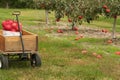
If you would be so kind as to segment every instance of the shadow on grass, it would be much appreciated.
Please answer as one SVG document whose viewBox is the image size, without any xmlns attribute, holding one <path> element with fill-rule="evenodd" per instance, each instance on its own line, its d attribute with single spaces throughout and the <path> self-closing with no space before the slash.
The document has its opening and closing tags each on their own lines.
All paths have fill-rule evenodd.
<svg viewBox="0 0 120 80">
<path fill-rule="evenodd" d="M 31 68 L 32 67 L 30 63 L 30 60 L 22 60 L 24 61 L 20 60 L 22 61 L 18 60 L 10 60 L 9 63 L 9 68 L 12 68 L 10 69 L 15 68 L 25 68 L 23 69 Z"/>
</svg>

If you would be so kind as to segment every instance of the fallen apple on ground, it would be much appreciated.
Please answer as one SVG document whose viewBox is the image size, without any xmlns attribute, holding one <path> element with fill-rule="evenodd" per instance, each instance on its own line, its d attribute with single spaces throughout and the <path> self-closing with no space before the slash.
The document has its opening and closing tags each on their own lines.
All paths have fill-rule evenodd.
<svg viewBox="0 0 120 80">
<path fill-rule="evenodd" d="M 91 54 L 96 57 L 97 55 L 98 54 L 94 52 L 94 53 Z"/>
<path fill-rule="evenodd" d="M 120 55 L 120 51 L 118 51 L 114 53 L 117 55 Z"/>
<path fill-rule="evenodd" d="M 63 33 L 63 30 L 59 29 L 56 31 L 59 33 Z"/>
<path fill-rule="evenodd" d="M 80 52 L 83 54 L 87 54 L 87 50 L 85 49 Z"/>
<path fill-rule="evenodd" d="M 108 40 L 107 43 L 110 44 L 114 42 L 112 40 Z"/>
<path fill-rule="evenodd" d="M 78 35 L 79 33 L 80 32 L 76 31 L 75 34 Z"/>
<path fill-rule="evenodd" d="M 103 58 L 102 57 L 102 55 L 98 54 L 96 57 L 99 59 Z"/>
</svg>

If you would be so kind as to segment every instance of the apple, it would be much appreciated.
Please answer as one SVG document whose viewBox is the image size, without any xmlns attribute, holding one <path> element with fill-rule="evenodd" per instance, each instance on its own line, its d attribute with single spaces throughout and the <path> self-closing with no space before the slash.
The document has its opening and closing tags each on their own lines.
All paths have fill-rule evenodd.
<svg viewBox="0 0 120 80">
<path fill-rule="evenodd" d="M 110 44 L 114 42 L 112 40 L 108 40 L 107 43 Z"/>
<path fill-rule="evenodd" d="M 97 53 L 93 52 L 95 53 L 92 53 L 93 56 L 97 56 Z"/>
<path fill-rule="evenodd" d="M 11 31 L 12 28 L 10 24 L 8 24 L 4 26 L 4 30 Z"/>
<path fill-rule="evenodd" d="M 87 50 L 82 50 L 81 52 L 82 54 L 86 54 L 87 52 Z"/>
<path fill-rule="evenodd" d="M 99 60 L 100 59 L 102 58 L 102 54 L 101 56 L 100 54 L 96 56 Z"/>
<path fill-rule="evenodd" d="M 106 12 L 109 13 L 110 11 L 110 9 L 106 9 Z"/>
<path fill-rule="evenodd" d="M 77 30 L 75 33 L 76 35 L 80 33 L 78 32 Z"/>
<path fill-rule="evenodd" d="M 59 29 L 56 31 L 59 33 L 63 33 L 63 30 Z"/>
<path fill-rule="evenodd" d="M 69 17 L 68 22 L 72 22 L 72 21 Z"/>
<path fill-rule="evenodd" d="M 116 51 L 118 52 L 115 52 L 115 54 L 120 55 L 120 51 Z"/>
<path fill-rule="evenodd" d="M 11 24 L 15 21 L 11 20 L 6 20 L 6 23 L 7 21 L 10 25 Z"/>
<path fill-rule="evenodd" d="M 11 25 L 13 26 L 11 27 L 17 31 L 19 31 L 18 24 L 17 22 L 13 22 Z M 22 24 L 20 22 L 20 30 L 22 30 Z"/>
<path fill-rule="evenodd" d="M 73 27 L 73 30 L 78 31 L 78 28 L 77 27 Z"/>
<path fill-rule="evenodd" d="M 2 23 L 2 27 L 5 27 L 6 23 L 6 21 L 3 21 Z"/>
<path fill-rule="evenodd" d="M 108 8 L 107 5 L 103 5 L 103 8 L 106 9 Z"/>
<path fill-rule="evenodd" d="M 104 29 L 102 29 L 102 32 L 104 32 Z"/>
<path fill-rule="evenodd" d="M 102 28 L 102 32 L 107 33 L 108 31 L 109 30 L 103 29 Z"/>
<path fill-rule="evenodd" d="M 109 30 L 104 30 L 105 33 L 109 32 L 107 31 Z"/>
<path fill-rule="evenodd" d="M 81 19 L 84 17 L 82 16 L 77 17 L 80 19 Z"/>
<path fill-rule="evenodd" d="M 58 18 L 57 17 L 56 22 L 59 22 L 60 20 L 60 18 Z"/>
<path fill-rule="evenodd" d="M 117 15 L 112 16 L 116 19 L 117 17 Z"/>
<path fill-rule="evenodd" d="M 83 35 L 81 33 L 80 38 L 83 38 Z"/>
<path fill-rule="evenodd" d="M 13 32 L 17 32 L 16 29 L 12 28 L 11 31 Z"/>
</svg>

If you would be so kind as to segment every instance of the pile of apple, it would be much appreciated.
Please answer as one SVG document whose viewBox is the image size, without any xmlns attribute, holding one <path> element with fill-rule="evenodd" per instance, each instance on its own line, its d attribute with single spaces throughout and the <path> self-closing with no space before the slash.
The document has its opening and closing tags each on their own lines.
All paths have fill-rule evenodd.
<svg viewBox="0 0 120 80">
<path fill-rule="evenodd" d="M 8 31 L 15 32 L 19 32 L 18 24 L 17 21 L 11 20 L 4 20 L 2 23 L 3 30 Z M 20 30 L 22 30 L 22 24 L 20 22 Z"/>
</svg>

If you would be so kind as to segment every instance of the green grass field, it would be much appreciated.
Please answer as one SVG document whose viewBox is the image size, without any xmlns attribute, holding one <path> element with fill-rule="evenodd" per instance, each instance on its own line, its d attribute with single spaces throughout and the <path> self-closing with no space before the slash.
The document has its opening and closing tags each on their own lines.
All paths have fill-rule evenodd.
<svg viewBox="0 0 120 80">
<path fill-rule="evenodd" d="M 42 61 L 42 65 L 43 66 L 34 68 L 30 66 L 30 62 L 28 61 L 11 61 L 9 65 L 10 65 L 9 69 L 5 70 L 0 70 L 0 80 L 120 80 L 120 56 L 115 54 L 116 51 L 120 51 L 120 41 L 118 40 L 115 42 L 111 44 L 107 44 L 106 41 L 111 38 L 109 36 L 104 38 L 95 37 L 93 36 L 97 34 L 97 32 L 91 36 L 85 36 L 79 40 L 78 41 L 74 40 L 74 39 L 78 36 L 74 34 L 74 31 L 69 30 L 65 28 L 64 27 L 69 23 L 63 24 L 65 25 L 59 24 L 61 25 L 53 25 L 52 21 L 54 21 L 53 13 L 49 15 L 50 17 L 51 24 L 47 26 L 45 24 L 45 19 L 44 10 L 38 10 L 22 9 L 18 9 L 21 11 L 20 20 L 23 25 L 23 28 L 28 30 L 36 34 L 38 34 L 39 38 L 39 51 Z M 90 24 L 86 23 L 83 23 L 83 26 L 88 26 L 83 29 L 87 29 L 89 27 L 93 30 L 92 33 L 94 33 L 94 28 L 111 30 L 113 20 L 111 19 L 106 19 L 102 17 L 101 16 L 99 20 L 94 21 Z M 3 20 L 8 19 L 16 19 L 14 18 L 16 17 L 11 15 L 14 10 L 17 10 L 15 9 L 0 9 L 0 24 Z M 63 26 L 64 31 L 64 33 L 58 33 L 55 31 L 59 28 L 56 27 L 59 26 L 57 27 Z M 119 35 L 120 28 L 120 19 L 119 17 L 117 24 L 117 32 Z M 100 59 L 93 56 L 93 53 L 96 53 L 102 55 L 102 58 Z M 84 49 L 88 50 L 86 54 L 83 54 L 81 51 Z M 105 35 L 107 34 L 104 34 L 100 32 L 100 34 Z M 67 19 L 63 19 L 64 22 Z M 51 31 L 51 27 L 55 27 L 52 29 Z M 78 27 L 81 28 L 81 26 Z M 81 32 L 81 30 L 78 31 Z"/>
</svg>

